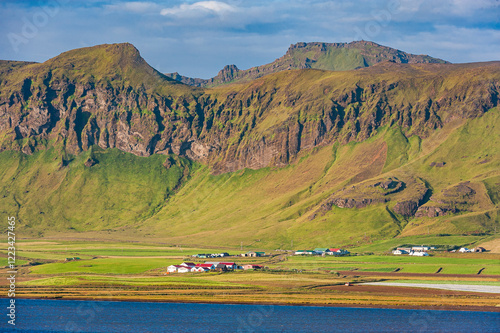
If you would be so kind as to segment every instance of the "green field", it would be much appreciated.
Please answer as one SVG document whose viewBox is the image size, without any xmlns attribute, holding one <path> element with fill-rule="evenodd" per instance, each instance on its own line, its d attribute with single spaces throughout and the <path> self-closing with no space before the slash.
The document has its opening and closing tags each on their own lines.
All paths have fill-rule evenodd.
<svg viewBox="0 0 500 333">
<path fill-rule="evenodd" d="M 160 268 L 165 268 L 170 265 L 179 263 L 179 260 L 171 259 L 151 259 L 117 258 L 106 258 L 104 259 L 82 260 L 60 263 L 52 263 L 36 266 L 31 268 L 31 272 L 34 274 L 60 274 L 77 273 L 100 274 L 136 274 L 143 273 L 150 270 Z"/>
<path fill-rule="evenodd" d="M 369 255 L 367 256 L 325 257 L 299 256 L 288 257 L 287 261 L 279 263 L 278 266 L 282 267 L 309 270 L 331 270 L 335 271 L 352 270 L 382 272 L 392 272 L 399 268 L 398 272 L 405 273 L 435 273 L 441 268 L 440 274 L 477 274 L 481 268 L 485 268 L 482 274 L 486 274 L 497 275 L 500 269 L 500 263 L 497 257 L 487 259 L 483 259 L 460 257 L 442 257 L 438 256 L 424 257 L 400 256 L 394 256 L 390 255 L 386 256 Z"/>
</svg>

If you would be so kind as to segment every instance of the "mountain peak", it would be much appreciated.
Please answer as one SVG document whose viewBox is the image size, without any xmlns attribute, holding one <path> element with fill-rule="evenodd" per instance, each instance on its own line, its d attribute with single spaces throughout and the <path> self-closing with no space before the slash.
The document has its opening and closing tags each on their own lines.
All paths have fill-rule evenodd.
<svg viewBox="0 0 500 333">
<path fill-rule="evenodd" d="M 100 70 L 104 70 L 107 65 L 110 70 L 123 69 L 132 65 L 134 66 L 147 64 L 141 56 L 139 51 L 131 43 L 120 43 L 118 44 L 105 44 L 71 50 L 63 53 L 45 62 L 46 65 L 60 67 L 66 65 L 72 67 L 90 70 L 98 66 Z"/>
</svg>

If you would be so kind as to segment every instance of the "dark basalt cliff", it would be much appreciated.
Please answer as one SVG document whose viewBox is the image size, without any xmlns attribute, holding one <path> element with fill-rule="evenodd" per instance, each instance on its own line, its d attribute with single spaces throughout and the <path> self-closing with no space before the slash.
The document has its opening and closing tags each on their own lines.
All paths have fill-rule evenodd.
<svg viewBox="0 0 500 333">
<path fill-rule="evenodd" d="M 85 53 L 62 55 L 43 64 L 24 65 L 20 70 L 4 71 L 0 76 L 0 131 L 3 135 L 1 150 L 18 149 L 28 154 L 48 144 L 64 146 L 67 152 L 75 154 L 95 144 L 103 148 L 115 148 L 141 156 L 172 153 L 211 165 L 215 173 L 289 164 L 300 151 L 335 142 L 363 141 L 375 134 L 380 127 L 398 125 L 409 135 L 425 136 L 431 131 L 454 119 L 477 117 L 498 104 L 500 63 L 460 65 L 440 64 L 419 64 L 415 65 L 386 63 L 353 72 L 330 72 L 315 70 L 300 70 L 283 72 L 264 77 L 247 84 L 202 91 L 173 82 L 150 68 L 131 45 L 122 45 L 118 47 L 95 47 L 92 52 L 101 52 L 92 57 Z M 99 56 L 107 59 L 115 57 L 108 65 L 112 74 L 100 69 Z M 91 66 L 82 78 L 77 65 L 83 62 Z"/>
</svg>

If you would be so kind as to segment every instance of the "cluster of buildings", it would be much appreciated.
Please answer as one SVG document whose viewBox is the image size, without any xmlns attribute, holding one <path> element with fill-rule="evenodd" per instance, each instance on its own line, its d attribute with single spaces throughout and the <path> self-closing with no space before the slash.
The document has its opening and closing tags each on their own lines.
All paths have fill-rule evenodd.
<svg viewBox="0 0 500 333">
<path fill-rule="evenodd" d="M 313 250 L 301 250 L 295 251 L 294 255 L 330 255 L 339 256 L 348 255 L 350 252 L 344 249 L 338 248 L 317 248 Z"/>
<path fill-rule="evenodd" d="M 249 264 L 241 266 L 238 265 L 234 262 L 210 262 L 200 263 L 196 264 L 191 262 L 184 262 L 179 265 L 172 265 L 168 266 L 166 274 L 175 273 L 203 272 L 218 271 L 247 270 L 255 270 L 264 268 L 261 265 Z"/>
<path fill-rule="evenodd" d="M 405 254 L 415 256 L 428 256 L 430 255 L 426 252 L 430 250 L 435 250 L 435 247 L 423 246 L 415 246 L 411 247 L 399 247 L 391 252 L 395 255 L 403 255 Z M 462 253 L 477 252 L 486 252 L 485 248 L 481 247 L 476 247 L 472 249 L 469 249 L 465 247 L 463 247 L 458 250 L 452 250 L 449 252 L 458 252 Z"/>
<path fill-rule="evenodd" d="M 200 259 L 213 258 L 224 257 L 233 256 L 228 253 L 224 252 L 222 253 L 202 254 L 196 254 L 191 256 L 194 258 L 202 258 Z M 241 254 L 237 256 L 248 257 L 262 257 L 266 255 L 266 253 L 264 252 L 259 252 L 250 251 Z"/>
<path fill-rule="evenodd" d="M 422 246 L 415 246 L 411 247 L 399 247 L 391 252 L 395 255 L 403 255 L 405 254 L 413 256 L 429 256 L 429 254 L 427 251 L 436 249 L 434 248 L 436 247 Z"/>
<path fill-rule="evenodd" d="M 194 258 L 202 258 L 204 259 L 209 258 L 226 257 L 230 256 L 228 253 L 224 252 L 223 253 L 219 253 L 205 254 L 196 254 L 191 256 Z"/>
</svg>

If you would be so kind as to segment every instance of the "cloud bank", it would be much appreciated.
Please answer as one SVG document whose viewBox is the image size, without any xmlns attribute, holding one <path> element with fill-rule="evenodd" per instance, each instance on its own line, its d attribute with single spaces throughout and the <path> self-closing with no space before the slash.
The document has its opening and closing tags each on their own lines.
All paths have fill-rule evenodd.
<svg viewBox="0 0 500 333">
<path fill-rule="evenodd" d="M 308 1 L 296 0 L 286 1 L 282 0 L 160 1 L 89 0 L 83 3 L 66 0 L 26 1 L 3 0 L 0 4 L 0 59 L 43 61 L 69 49 L 105 43 L 132 42 L 151 65 L 164 72 L 178 72 L 184 75 L 207 78 L 213 76 L 225 65 L 234 63 L 242 69 L 270 62 L 284 54 L 289 45 L 301 41 L 347 42 L 365 39 L 413 53 L 427 54 L 454 62 L 466 62 L 500 60 L 500 0 L 448 0 L 436 1 L 424 0 L 334 1 L 314 0 Z"/>
</svg>

